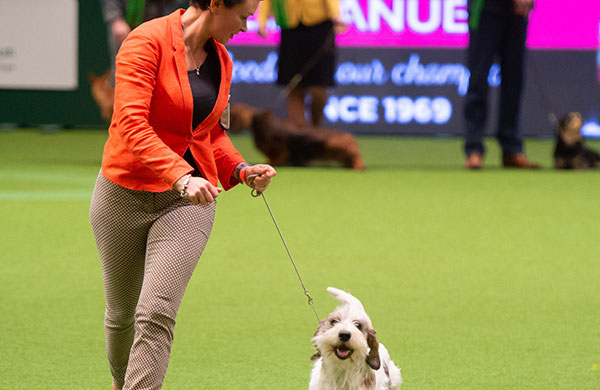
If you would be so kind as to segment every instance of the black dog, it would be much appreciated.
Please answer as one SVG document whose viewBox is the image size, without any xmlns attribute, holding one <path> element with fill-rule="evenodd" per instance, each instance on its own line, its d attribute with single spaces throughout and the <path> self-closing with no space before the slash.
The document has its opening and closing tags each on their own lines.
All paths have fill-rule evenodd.
<svg viewBox="0 0 600 390">
<path fill-rule="evenodd" d="M 582 119 L 579 113 L 573 112 L 557 121 L 556 142 L 554 153 L 555 169 L 584 169 L 593 168 L 600 169 L 600 154 L 586 147 L 581 133 Z"/>
</svg>

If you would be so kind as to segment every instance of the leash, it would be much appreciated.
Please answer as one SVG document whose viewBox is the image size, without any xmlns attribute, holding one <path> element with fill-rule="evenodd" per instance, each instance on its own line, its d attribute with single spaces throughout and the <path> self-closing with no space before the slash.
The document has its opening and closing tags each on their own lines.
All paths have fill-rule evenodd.
<svg viewBox="0 0 600 390">
<path fill-rule="evenodd" d="M 274 224 L 283 244 L 294 269 L 299 280 L 305 295 L 308 299 L 308 303 L 311 307 L 318 321 L 320 321 L 317 311 L 314 304 L 314 300 L 307 289 L 296 264 L 294 260 L 283 236 L 276 220 L 263 193 L 253 188 L 251 191 L 251 196 L 255 198 L 260 196 L 263 200 L 268 211 L 272 219 Z M 248 183 L 249 181 L 259 175 L 249 175 L 247 178 Z"/>
</svg>

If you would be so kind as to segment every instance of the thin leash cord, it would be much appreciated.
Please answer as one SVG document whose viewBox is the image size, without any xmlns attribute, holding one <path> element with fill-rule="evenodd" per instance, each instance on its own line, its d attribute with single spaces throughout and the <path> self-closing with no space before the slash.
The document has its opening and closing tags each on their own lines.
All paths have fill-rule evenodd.
<svg viewBox="0 0 600 390">
<path fill-rule="evenodd" d="M 311 307 L 318 321 L 320 321 L 317 311 L 314 304 L 314 300 L 307 289 L 301 276 L 294 260 L 283 236 L 276 220 L 263 193 L 253 189 L 251 192 L 252 197 L 256 197 L 261 196 L 272 219 L 290 260 L 306 296 L 308 299 L 308 303 Z"/>
<path fill-rule="evenodd" d="M 324 43 L 314 55 L 308 60 L 297 74 L 295 74 L 275 100 L 280 101 L 286 99 L 293 89 L 294 89 L 299 85 L 306 73 L 310 71 L 326 52 L 331 49 L 335 41 L 335 32 L 334 34 L 333 26 Z M 270 207 L 263 193 L 253 188 L 251 192 L 252 197 L 256 197 L 261 196 L 270 215 L 282 242 L 294 269 L 299 280 L 305 295 L 308 299 L 308 303 L 312 309 L 318 322 L 321 322 L 314 304 L 314 300 L 307 289 L 289 249 Z M 249 179 L 253 176 L 258 176 L 256 175 L 251 175 L 247 178 Z"/>
</svg>

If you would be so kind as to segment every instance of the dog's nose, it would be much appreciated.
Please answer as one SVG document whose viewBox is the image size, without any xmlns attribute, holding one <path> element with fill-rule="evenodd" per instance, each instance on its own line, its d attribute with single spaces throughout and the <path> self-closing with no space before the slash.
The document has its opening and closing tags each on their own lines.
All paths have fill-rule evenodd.
<svg viewBox="0 0 600 390">
<path fill-rule="evenodd" d="M 351 333 L 347 331 L 341 331 L 340 333 L 339 331 L 339 336 L 340 340 L 344 342 L 348 341 L 351 337 Z"/>
</svg>

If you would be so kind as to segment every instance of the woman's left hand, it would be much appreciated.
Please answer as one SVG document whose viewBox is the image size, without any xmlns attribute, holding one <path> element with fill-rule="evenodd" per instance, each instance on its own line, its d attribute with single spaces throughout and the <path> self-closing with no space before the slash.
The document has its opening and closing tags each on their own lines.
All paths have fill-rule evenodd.
<svg viewBox="0 0 600 390">
<path fill-rule="evenodd" d="M 268 187 L 270 183 L 272 178 L 277 174 L 274 168 L 267 164 L 258 164 L 246 167 L 245 177 L 247 182 L 249 186 L 256 190 L 260 192 L 264 192 Z"/>
</svg>

